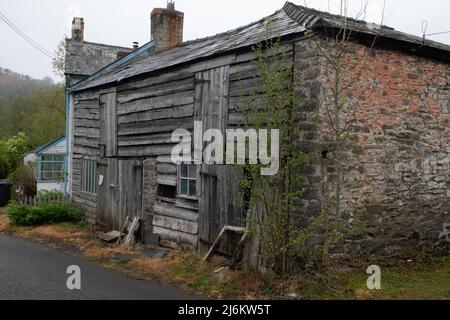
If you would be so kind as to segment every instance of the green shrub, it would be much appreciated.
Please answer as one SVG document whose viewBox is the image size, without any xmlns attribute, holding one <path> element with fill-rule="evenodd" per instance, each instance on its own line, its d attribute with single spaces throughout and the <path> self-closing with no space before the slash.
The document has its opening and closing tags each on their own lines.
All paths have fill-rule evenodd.
<svg viewBox="0 0 450 320">
<path fill-rule="evenodd" d="M 6 209 L 6 214 L 14 225 L 25 226 L 35 226 L 45 224 L 53 224 L 65 222 L 79 222 L 82 218 L 81 212 L 72 205 L 65 203 L 51 203 L 49 204 L 44 204 L 35 206 L 29 205 L 24 205 L 10 204 Z"/>
</svg>

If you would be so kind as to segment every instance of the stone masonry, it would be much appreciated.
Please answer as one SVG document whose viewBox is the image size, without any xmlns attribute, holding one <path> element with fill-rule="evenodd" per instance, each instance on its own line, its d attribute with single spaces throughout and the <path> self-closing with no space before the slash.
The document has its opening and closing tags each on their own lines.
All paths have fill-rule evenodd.
<svg viewBox="0 0 450 320">
<path fill-rule="evenodd" d="M 342 98 L 350 111 L 345 115 L 355 120 L 346 136 L 343 161 L 342 208 L 340 215 L 349 232 L 336 251 L 353 255 L 406 253 L 420 249 L 430 251 L 448 249 L 450 228 L 450 68 L 448 64 L 394 50 L 370 49 L 362 45 L 352 43 L 341 59 L 343 69 L 341 74 L 344 83 L 356 78 L 356 82 L 342 93 Z M 312 155 L 312 162 L 308 169 L 311 180 L 302 206 L 310 212 L 317 212 L 324 203 L 334 195 L 335 169 L 328 155 L 333 140 L 325 102 L 331 93 L 328 84 L 329 67 L 318 46 L 326 47 L 328 43 L 315 37 L 297 44 L 296 55 L 295 78 L 301 81 L 305 98 L 302 105 L 305 130 L 301 140 L 302 147 Z M 321 121 L 314 121 L 316 114 Z"/>
</svg>

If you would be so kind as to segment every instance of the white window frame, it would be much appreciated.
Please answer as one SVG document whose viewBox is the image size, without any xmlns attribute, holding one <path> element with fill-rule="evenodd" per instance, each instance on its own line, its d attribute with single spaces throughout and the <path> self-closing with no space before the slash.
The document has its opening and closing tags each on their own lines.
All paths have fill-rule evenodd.
<svg viewBox="0 0 450 320">
<path fill-rule="evenodd" d="M 177 197 L 182 198 L 193 200 L 197 200 L 198 199 L 197 188 L 197 181 L 198 183 L 197 175 L 197 166 L 193 164 L 180 164 L 176 167 L 178 168 L 177 173 Z M 187 186 L 187 194 L 182 194 L 181 189 L 181 181 L 183 180 L 188 181 Z M 195 188 L 194 193 L 192 196 L 190 193 L 190 181 L 195 181 Z M 182 173 L 182 166 L 187 166 L 187 175 L 186 177 L 182 176 L 181 171 Z M 195 174 L 195 178 L 191 177 L 190 176 L 190 170 L 193 170 Z"/>
<path fill-rule="evenodd" d="M 86 193 L 95 194 L 96 194 L 97 190 L 97 161 L 88 159 L 84 159 L 82 160 L 81 183 L 81 191 Z"/>
</svg>

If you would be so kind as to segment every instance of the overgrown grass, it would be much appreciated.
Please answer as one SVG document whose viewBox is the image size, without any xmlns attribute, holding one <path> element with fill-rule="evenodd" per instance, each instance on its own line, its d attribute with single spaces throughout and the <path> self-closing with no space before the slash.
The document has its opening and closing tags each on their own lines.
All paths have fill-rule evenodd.
<svg viewBox="0 0 450 320">
<path fill-rule="evenodd" d="M 364 262 L 350 264 L 344 262 L 337 266 L 313 270 L 285 278 L 270 274 L 263 276 L 255 273 L 225 268 L 219 272 L 214 272 L 226 265 L 227 259 L 215 256 L 210 263 L 204 263 L 198 253 L 191 251 L 171 251 L 168 256 L 161 259 L 152 259 L 139 256 L 144 250 L 130 250 L 109 246 L 92 238 L 86 228 L 79 224 L 69 223 L 60 224 L 36 227 L 22 227 L 14 226 L 8 230 L 17 236 L 29 238 L 44 243 L 61 247 L 68 245 L 76 247 L 75 254 L 79 254 L 106 267 L 121 271 L 140 279 L 156 279 L 166 283 L 173 283 L 213 298 L 224 299 L 289 299 L 288 294 L 296 293 L 296 299 L 313 300 L 334 300 L 339 299 L 348 300 L 393 299 L 397 300 L 408 299 L 450 299 L 450 257 L 422 257 L 409 262 L 405 259 L 376 257 L 366 259 Z M 380 265 L 381 271 L 382 290 L 369 291 L 366 286 L 367 277 L 366 268 L 372 264 Z M 128 262 L 114 259 L 119 254 L 134 254 L 138 257 Z"/>
<path fill-rule="evenodd" d="M 47 204 L 32 206 L 34 205 L 26 205 L 10 204 L 6 209 L 6 215 L 10 218 L 12 225 L 23 226 L 36 226 L 46 224 L 53 224 L 65 222 L 80 222 L 82 219 L 82 215 L 80 211 L 71 204 L 65 203 L 51 203 Z"/>
</svg>

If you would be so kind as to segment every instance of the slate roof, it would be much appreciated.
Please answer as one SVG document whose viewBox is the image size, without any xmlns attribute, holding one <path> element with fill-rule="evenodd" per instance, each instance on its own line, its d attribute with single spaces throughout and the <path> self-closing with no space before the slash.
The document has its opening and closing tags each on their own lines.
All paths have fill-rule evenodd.
<svg viewBox="0 0 450 320">
<path fill-rule="evenodd" d="M 112 63 L 117 60 L 117 52 L 124 52 L 128 53 L 134 50 L 132 48 L 128 48 L 88 42 L 83 41 L 81 42 L 70 39 L 66 39 L 66 57 L 65 72 L 66 74 L 88 76 L 94 73 L 100 69 Z"/>
<path fill-rule="evenodd" d="M 243 27 L 210 37 L 186 42 L 166 50 L 159 51 L 139 60 L 118 68 L 99 78 L 82 86 L 78 86 L 76 90 L 81 90 L 119 81 L 142 74 L 177 65 L 182 63 L 189 62 L 199 59 L 216 55 L 235 49 L 255 44 L 259 41 L 266 38 L 269 30 L 274 37 L 304 32 L 305 28 L 301 26 L 286 15 L 283 10 L 279 10 L 275 14 Z"/>
<path fill-rule="evenodd" d="M 437 42 L 395 30 L 396 29 L 383 25 L 379 25 L 361 20 L 358 20 L 328 13 L 304 7 L 287 2 L 283 8 L 287 15 L 304 27 L 308 29 L 325 28 L 342 28 L 345 22 L 348 29 L 366 34 L 377 35 L 375 36 L 388 38 L 424 47 L 438 49 L 450 52 L 450 46 Z"/>
<path fill-rule="evenodd" d="M 262 40 L 267 39 L 269 30 L 272 37 L 284 36 L 301 33 L 308 31 L 322 30 L 326 28 L 341 28 L 345 22 L 348 28 L 364 35 L 376 35 L 384 39 L 389 39 L 400 42 L 407 50 L 432 56 L 438 56 L 450 61 L 450 46 L 403 33 L 386 26 L 379 26 L 363 21 L 351 19 L 303 7 L 287 2 L 283 8 L 272 15 L 251 24 L 223 33 L 211 37 L 185 42 L 167 50 L 155 52 L 120 66 L 90 81 L 86 81 L 81 85 L 77 86 L 73 91 L 80 91 L 109 84 L 113 84 L 137 76 L 185 63 L 223 54 L 229 51 L 253 45 Z"/>
</svg>

